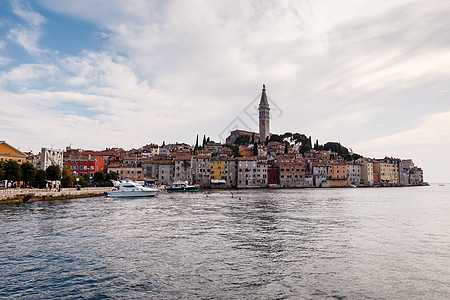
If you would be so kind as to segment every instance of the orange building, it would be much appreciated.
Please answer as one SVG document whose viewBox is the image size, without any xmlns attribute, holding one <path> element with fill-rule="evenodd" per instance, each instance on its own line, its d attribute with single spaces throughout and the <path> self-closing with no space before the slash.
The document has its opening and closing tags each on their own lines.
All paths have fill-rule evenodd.
<svg viewBox="0 0 450 300">
<path fill-rule="evenodd" d="M 247 146 L 241 145 L 239 148 L 239 154 L 244 157 L 250 157 L 254 156 L 253 144 L 252 146 Z"/>
<path fill-rule="evenodd" d="M 26 162 L 26 158 L 27 158 L 26 154 L 20 151 L 8 144 L 4 141 L 0 141 L 0 161 L 15 161 L 20 164 Z"/>
<path fill-rule="evenodd" d="M 347 171 L 347 167 L 345 163 L 339 164 L 341 163 L 334 163 L 330 165 L 330 171 L 331 179 L 334 180 L 347 180 L 347 175 L 348 177 Z"/>
</svg>

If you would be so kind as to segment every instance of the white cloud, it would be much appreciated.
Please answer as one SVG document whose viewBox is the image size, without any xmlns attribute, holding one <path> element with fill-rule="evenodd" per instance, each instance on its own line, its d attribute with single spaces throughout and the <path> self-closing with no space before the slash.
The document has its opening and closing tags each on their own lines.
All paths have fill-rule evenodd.
<svg viewBox="0 0 450 300">
<path fill-rule="evenodd" d="M 370 140 L 362 141 L 352 144 L 351 147 L 355 152 L 363 154 L 369 157 L 382 158 L 386 156 L 391 156 L 403 158 L 411 158 L 420 166 L 424 168 L 425 177 L 434 182 L 443 182 L 448 180 L 448 168 L 445 166 L 450 166 L 450 159 L 446 153 L 450 147 L 450 111 L 425 116 L 414 128 L 409 130 L 384 137 Z"/>
<path fill-rule="evenodd" d="M 26 24 L 17 25 L 8 32 L 7 38 L 17 43 L 31 53 L 38 53 L 43 51 L 39 45 L 39 40 L 42 34 L 42 25 L 46 23 L 46 19 L 41 15 L 32 9 L 25 3 L 17 1 L 13 1 L 12 4 L 13 9 L 13 13 L 20 17 L 20 18 L 26 22 Z"/>
<path fill-rule="evenodd" d="M 450 41 L 447 34 L 450 29 L 450 13 L 445 1 L 418 2 L 410 0 L 374 1 L 347 0 L 343 1 L 164 1 L 67 1 L 45 0 L 40 2 L 46 9 L 95 24 L 95 32 L 104 32 L 102 51 L 84 51 L 75 56 L 41 53 L 46 45 L 39 45 L 44 18 L 27 6 L 15 6 L 15 12 L 26 22 L 10 31 L 9 36 L 30 52 L 42 54 L 36 62 L 3 71 L 0 76 L 0 84 L 22 87 L 23 95 L 3 94 L 13 102 L 23 96 L 22 101 L 35 109 L 42 105 L 48 124 L 58 128 L 54 138 L 66 142 L 66 134 L 81 146 L 102 148 L 112 142 L 128 147 L 152 141 L 193 141 L 196 133 L 205 133 L 215 139 L 234 118 L 243 115 L 243 110 L 256 96 L 264 82 L 267 86 L 269 95 L 283 111 L 283 116 L 273 119 L 272 132 L 296 131 L 306 133 L 321 141 L 332 140 L 354 145 L 363 139 L 377 142 L 380 137 L 400 135 L 405 137 L 410 128 L 417 128 L 420 117 L 450 110 L 447 94 L 440 91 L 448 90 Z M 25 120 L 19 128 L 24 132 L 34 125 Z M 417 162 L 425 159 L 424 152 L 415 152 Z M 389 148 L 380 143 L 380 151 L 389 155 Z M 34 131 L 44 139 L 48 137 Z M 405 144 L 413 140 L 404 138 Z M 52 131 L 50 126 L 43 132 Z"/>
<path fill-rule="evenodd" d="M 0 72 L 0 85 L 7 83 L 15 85 L 26 86 L 26 87 L 31 85 L 31 81 L 36 80 L 43 79 L 47 79 L 55 74 L 59 70 L 55 65 L 39 64 L 23 64 L 16 67 L 9 71 L 5 72 Z"/>
</svg>

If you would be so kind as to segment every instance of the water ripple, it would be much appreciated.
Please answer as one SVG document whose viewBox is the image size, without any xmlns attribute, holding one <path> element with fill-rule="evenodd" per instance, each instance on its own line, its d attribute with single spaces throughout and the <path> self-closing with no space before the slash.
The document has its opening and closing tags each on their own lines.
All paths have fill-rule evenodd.
<svg viewBox="0 0 450 300">
<path fill-rule="evenodd" d="M 449 248 L 450 244 L 448 190 L 439 186 L 407 189 L 252 190 L 236 192 L 234 199 L 229 192 L 213 192 L 207 197 L 201 193 L 171 194 L 162 193 L 155 198 L 143 199 L 111 199 L 103 197 L 60 201 L 37 202 L 0 206 L 0 298 L 14 299 L 85 298 L 139 299 L 146 298 L 179 299 L 300 299 L 444 299 L 450 296 Z"/>
</svg>

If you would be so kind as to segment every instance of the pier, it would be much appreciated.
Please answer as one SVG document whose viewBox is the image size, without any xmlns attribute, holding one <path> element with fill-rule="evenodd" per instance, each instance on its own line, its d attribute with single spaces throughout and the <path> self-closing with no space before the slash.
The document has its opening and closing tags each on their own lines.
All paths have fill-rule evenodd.
<svg viewBox="0 0 450 300">
<path fill-rule="evenodd" d="M 79 189 L 75 188 L 64 188 L 59 190 L 39 189 L 10 189 L 0 190 L 0 204 L 15 203 L 20 203 L 30 201 L 59 200 L 62 199 L 69 199 L 91 197 L 95 197 L 99 196 L 104 195 L 104 193 L 114 188 L 111 187 L 88 187 Z"/>
</svg>

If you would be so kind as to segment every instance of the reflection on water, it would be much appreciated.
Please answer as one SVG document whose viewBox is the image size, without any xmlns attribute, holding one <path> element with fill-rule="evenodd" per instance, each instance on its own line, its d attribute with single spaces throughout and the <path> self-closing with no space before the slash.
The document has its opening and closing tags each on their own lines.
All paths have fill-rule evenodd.
<svg viewBox="0 0 450 300">
<path fill-rule="evenodd" d="M 450 292 L 449 250 L 450 246 L 450 208 L 447 187 L 430 186 L 418 188 L 265 190 L 239 191 L 233 199 L 230 192 L 218 191 L 206 196 L 200 193 L 174 194 L 161 193 L 156 198 L 130 199 L 93 198 L 64 201 L 35 202 L 0 206 L 0 297 L 15 298 L 212 298 L 241 299 L 277 298 L 400 299 L 447 299 Z"/>
</svg>

